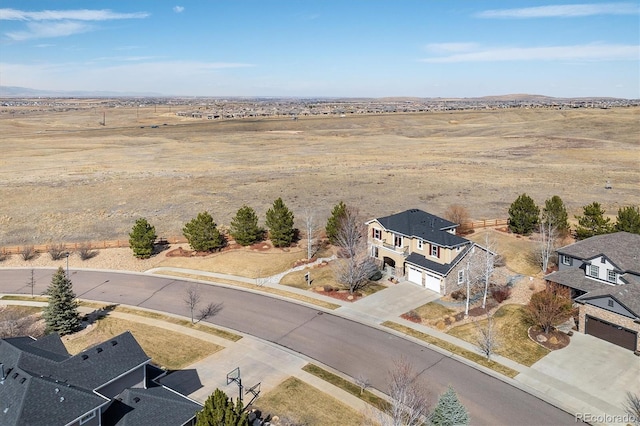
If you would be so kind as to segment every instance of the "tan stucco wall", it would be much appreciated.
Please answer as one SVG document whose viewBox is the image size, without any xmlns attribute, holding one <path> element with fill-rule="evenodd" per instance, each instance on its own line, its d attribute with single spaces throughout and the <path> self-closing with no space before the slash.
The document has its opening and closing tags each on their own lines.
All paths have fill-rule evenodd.
<svg viewBox="0 0 640 426">
<path fill-rule="evenodd" d="M 604 320 L 605 321 L 621 326 L 630 330 L 636 331 L 640 334 L 640 324 L 635 322 L 631 319 L 588 304 L 579 305 L 579 331 L 585 334 L 585 319 L 586 315 Z M 640 338 L 638 338 L 636 342 L 637 346 L 635 350 L 640 351 Z"/>
</svg>

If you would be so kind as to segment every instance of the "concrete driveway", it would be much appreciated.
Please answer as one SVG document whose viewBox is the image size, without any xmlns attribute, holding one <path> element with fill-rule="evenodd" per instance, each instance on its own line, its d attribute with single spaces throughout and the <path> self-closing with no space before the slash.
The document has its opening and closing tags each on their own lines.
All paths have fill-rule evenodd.
<svg viewBox="0 0 640 426">
<path fill-rule="evenodd" d="M 640 395 L 640 357 L 636 356 L 630 351 L 591 336 L 575 332 L 566 348 L 552 352 L 533 365 L 530 369 L 516 377 L 518 381 L 529 384 L 544 381 L 557 385 L 549 387 L 548 395 L 553 396 L 554 388 L 562 388 L 567 396 L 575 396 L 577 401 L 574 407 L 576 413 L 582 413 L 615 415 L 623 414 L 627 390 Z"/>
</svg>

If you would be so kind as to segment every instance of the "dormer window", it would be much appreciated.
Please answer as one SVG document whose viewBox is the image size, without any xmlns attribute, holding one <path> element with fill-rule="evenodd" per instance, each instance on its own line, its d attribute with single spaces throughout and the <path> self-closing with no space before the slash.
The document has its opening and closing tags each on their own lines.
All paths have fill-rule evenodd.
<svg viewBox="0 0 640 426">
<path fill-rule="evenodd" d="M 572 264 L 572 258 L 568 256 L 563 254 L 562 256 L 561 254 L 561 261 L 563 265 L 571 266 Z"/>
<path fill-rule="evenodd" d="M 617 283 L 617 275 L 615 271 L 613 270 L 608 270 L 607 273 L 607 280 L 612 283 Z"/>
<path fill-rule="evenodd" d="M 595 265 L 590 265 L 589 271 L 589 275 L 592 277 L 597 278 L 599 277 L 599 267 Z"/>
</svg>

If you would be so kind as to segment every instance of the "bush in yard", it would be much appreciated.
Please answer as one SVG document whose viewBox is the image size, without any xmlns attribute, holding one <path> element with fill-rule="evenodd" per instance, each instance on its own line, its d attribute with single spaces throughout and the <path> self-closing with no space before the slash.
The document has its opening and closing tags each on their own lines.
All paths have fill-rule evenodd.
<svg viewBox="0 0 640 426">
<path fill-rule="evenodd" d="M 509 298 L 511 294 L 511 287 L 505 286 L 498 286 L 493 288 L 491 294 L 493 298 L 497 303 L 501 303 Z"/>
<path fill-rule="evenodd" d="M 567 320 L 573 316 L 574 312 L 568 288 L 558 286 L 554 284 L 547 284 L 546 289 L 532 295 L 529 303 L 525 308 L 525 318 L 530 324 L 539 326 L 547 335 L 553 327 Z"/>
<path fill-rule="evenodd" d="M 88 260 L 94 257 L 98 254 L 98 251 L 91 248 L 91 244 L 87 242 L 86 242 L 79 245 L 78 252 L 81 259 L 82 260 Z"/>
<path fill-rule="evenodd" d="M 451 297 L 455 300 L 463 300 L 466 298 L 466 294 L 465 291 L 461 290 L 456 290 L 451 293 Z"/>
<path fill-rule="evenodd" d="M 284 203 L 281 198 L 276 199 L 274 202 L 272 208 L 269 209 L 266 214 L 266 225 L 269 229 L 270 240 L 275 247 L 289 247 L 293 241 L 295 236 L 294 221 L 294 216 Z"/>
<path fill-rule="evenodd" d="M 235 216 L 232 220 L 230 228 L 230 234 L 237 243 L 243 246 L 247 246 L 262 240 L 265 230 L 258 226 L 258 217 L 253 208 L 245 205 L 238 210 Z"/>
<path fill-rule="evenodd" d="M 47 306 L 43 309 L 43 314 L 48 332 L 56 332 L 62 335 L 73 333 L 80 328 L 80 317 L 78 311 L 78 304 L 76 300 L 76 296 L 72 288 L 72 283 L 61 266 L 52 277 L 52 281 L 45 293 L 49 296 Z"/>
<path fill-rule="evenodd" d="M 154 242 L 157 237 L 154 227 L 148 223 L 148 221 L 144 218 L 138 218 L 135 223 L 130 234 L 129 244 L 133 251 L 135 257 L 142 259 L 147 259 L 153 254 L 154 246 Z"/>
<path fill-rule="evenodd" d="M 220 249 L 224 247 L 225 241 L 224 237 L 219 231 L 211 215 L 207 211 L 199 213 L 197 217 L 188 222 L 183 228 L 183 234 L 194 251 L 208 252 Z"/>
<path fill-rule="evenodd" d="M 28 261 L 33 259 L 37 256 L 37 251 L 35 250 L 33 245 L 27 245 L 23 247 L 22 248 L 20 252 L 21 256 L 24 261 Z"/>
<path fill-rule="evenodd" d="M 65 248 L 64 244 L 58 244 L 53 244 L 48 248 L 48 252 L 51 258 L 51 260 L 59 260 L 66 257 L 67 253 L 68 253 L 65 249 Z"/>
<path fill-rule="evenodd" d="M 511 205 L 509 209 L 509 228 L 512 233 L 523 235 L 530 235 L 535 228 L 539 221 L 540 210 L 531 197 L 523 193 Z"/>
</svg>

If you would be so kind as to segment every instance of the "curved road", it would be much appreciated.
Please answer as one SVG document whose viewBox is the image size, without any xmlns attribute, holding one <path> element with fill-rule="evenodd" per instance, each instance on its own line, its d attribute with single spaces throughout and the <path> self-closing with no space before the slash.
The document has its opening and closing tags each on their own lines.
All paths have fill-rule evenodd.
<svg viewBox="0 0 640 426">
<path fill-rule="evenodd" d="M 373 387 L 385 391 L 388 371 L 394 360 L 404 356 L 413 366 L 418 375 L 417 379 L 425 389 L 430 389 L 432 405 L 437 401 L 438 394 L 450 384 L 456 389 L 463 403 L 469 410 L 474 424 L 497 425 L 550 425 L 575 424 L 574 417 L 547 403 L 519 389 L 426 347 L 375 328 L 349 320 L 320 310 L 260 294 L 206 284 L 198 284 L 203 302 L 223 302 L 223 309 L 209 322 L 261 338 L 303 354 L 353 377 L 363 376 L 369 379 Z M 135 306 L 187 316 L 188 312 L 183 299 L 186 287 L 194 283 L 178 279 L 141 274 L 106 271 L 70 271 L 74 289 L 79 298 Z M 0 293 L 32 294 L 29 283 L 31 269 L 0 269 Z M 35 269 L 35 294 L 42 294 L 51 281 L 52 269 Z"/>
</svg>

